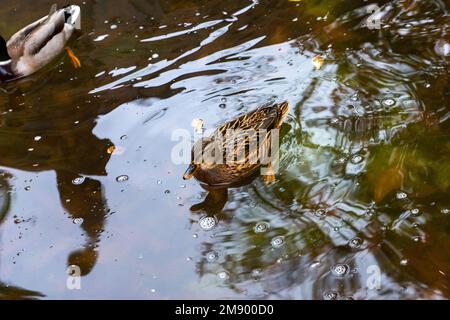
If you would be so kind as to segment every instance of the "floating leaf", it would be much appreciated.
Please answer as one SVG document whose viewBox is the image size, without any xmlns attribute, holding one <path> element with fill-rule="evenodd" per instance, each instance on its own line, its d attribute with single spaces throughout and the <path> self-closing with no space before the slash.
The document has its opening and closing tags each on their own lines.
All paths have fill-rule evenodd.
<svg viewBox="0 0 450 320">
<path fill-rule="evenodd" d="M 400 189 L 403 183 L 404 179 L 404 175 L 403 170 L 395 167 L 388 169 L 379 176 L 375 181 L 374 186 L 374 191 L 373 189 L 375 201 L 379 202 L 383 200 L 386 196 L 392 192 L 392 191 Z"/>
<path fill-rule="evenodd" d="M 322 69 L 321 68 L 323 65 L 325 61 L 324 60 L 320 55 L 318 55 L 313 58 L 313 64 L 316 70 Z"/>
<path fill-rule="evenodd" d="M 193 119 L 191 124 L 195 131 L 198 133 L 202 132 L 203 128 L 204 121 L 201 119 Z"/>
<path fill-rule="evenodd" d="M 125 152 L 125 148 L 120 146 L 113 146 L 115 145 L 111 146 L 107 149 L 107 153 L 109 154 L 116 155 L 121 155 Z"/>
</svg>

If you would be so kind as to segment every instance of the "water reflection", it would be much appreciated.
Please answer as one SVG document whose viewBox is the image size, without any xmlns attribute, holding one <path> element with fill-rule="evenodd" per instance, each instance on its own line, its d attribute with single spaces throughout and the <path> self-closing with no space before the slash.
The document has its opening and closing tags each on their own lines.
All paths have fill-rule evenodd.
<svg viewBox="0 0 450 320">
<path fill-rule="evenodd" d="M 365 1 L 253 1 L 221 2 L 137 1 L 119 1 L 113 8 L 108 1 L 74 2 L 83 6 L 83 34 L 71 45 L 84 67 L 75 71 L 65 57 L 16 87 L 3 88 L 0 97 L 0 135 L 2 186 L 0 296 L 15 297 L 7 282 L 24 288 L 23 297 L 46 297 L 181 298 L 311 298 L 315 299 L 450 298 L 448 284 L 449 186 L 449 146 L 448 3 L 444 1 L 375 1 L 380 8 L 381 29 L 369 30 L 364 25 L 369 4 Z M 172 130 L 190 127 L 193 118 L 201 118 L 210 129 L 271 100 L 288 100 L 292 110 L 282 135 L 280 172 L 275 183 L 267 186 L 260 177 L 236 188 L 211 192 L 202 189 L 194 180 L 186 184 L 181 180 L 185 165 L 174 165 L 170 160 Z M 42 14 L 13 8 L 28 5 L 4 0 L 0 9 L 0 27 L 6 35 Z M 83 274 L 83 290 L 69 292 L 65 286 L 67 264 L 80 264 Z M 314 67 L 313 58 L 319 56 L 325 61 L 320 70 Z M 373 277 L 378 268 L 381 274 L 380 289 Z M 46 9 L 53 1 L 37 0 Z"/>
</svg>

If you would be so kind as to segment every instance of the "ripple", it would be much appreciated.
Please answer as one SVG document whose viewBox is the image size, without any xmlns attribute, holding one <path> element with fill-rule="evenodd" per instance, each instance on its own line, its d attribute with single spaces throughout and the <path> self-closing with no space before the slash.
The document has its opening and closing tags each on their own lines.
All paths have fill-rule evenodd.
<svg viewBox="0 0 450 320">
<path fill-rule="evenodd" d="M 387 98 L 382 100 L 382 104 L 386 107 L 391 107 L 395 105 L 396 103 L 397 102 L 393 99 L 391 98 Z"/>
<path fill-rule="evenodd" d="M 269 224 L 266 222 L 258 222 L 254 227 L 253 229 L 255 233 L 262 233 L 266 232 L 269 228 Z"/>
<path fill-rule="evenodd" d="M 271 243 L 272 247 L 276 248 L 280 248 L 281 247 L 285 244 L 285 240 L 283 236 L 278 236 L 274 237 L 271 241 Z"/>
<path fill-rule="evenodd" d="M 349 246 L 352 248 L 360 248 L 363 242 L 363 240 L 361 238 L 357 237 L 354 238 L 349 241 Z"/>
<path fill-rule="evenodd" d="M 206 254 L 206 258 L 208 262 L 214 262 L 218 260 L 219 256 L 217 252 L 215 251 L 211 251 Z"/>
<path fill-rule="evenodd" d="M 199 224 L 202 229 L 206 231 L 212 230 L 216 226 L 217 222 L 215 218 L 207 216 L 205 216 L 199 220 Z"/>
<path fill-rule="evenodd" d="M 84 221 L 84 219 L 82 218 L 75 218 L 74 220 L 73 218 L 73 223 L 77 225 L 81 225 Z"/>
<path fill-rule="evenodd" d="M 129 176 L 127 175 L 121 175 L 117 177 L 116 176 L 116 181 L 119 182 L 124 182 L 128 180 L 129 180 Z"/>
<path fill-rule="evenodd" d="M 78 178 L 74 178 L 72 181 L 72 184 L 76 185 L 80 185 L 84 183 L 85 179 L 85 177 L 76 177 Z"/>
<path fill-rule="evenodd" d="M 337 264 L 333 266 L 331 270 L 334 275 L 340 277 L 341 277 L 347 274 L 349 270 L 350 269 L 348 265 L 344 264 Z"/>
</svg>

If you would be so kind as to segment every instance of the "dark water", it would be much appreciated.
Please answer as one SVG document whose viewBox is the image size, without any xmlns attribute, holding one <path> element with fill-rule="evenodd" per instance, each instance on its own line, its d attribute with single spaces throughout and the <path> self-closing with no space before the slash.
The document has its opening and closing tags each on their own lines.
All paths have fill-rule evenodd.
<svg viewBox="0 0 450 320">
<path fill-rule="evenodd" d="M 82 7 L 82 32 L 69 44 L 81 61 L 82 69 L 75 69 L 65 54 L 31 78 L 0 90 L 0 298 L 126 298 L 149 299 L 188 298 L 405 299 L 450 297 L 450 67 L 450 2 L 442 0 L 364 1 L 360 0 L 182 1 L 73 1 Z M 181 178 L 186 166 L 171 162 L 172 134 L 175 129 L 191 129 L 192 119 L 203 118 L 206 128 L 213 128 L 264 103 L 288 100 L 292 109 L 283 129 L 280 172 L 275 183 L 267 185 L 260 177 L 243 187 L 228 190 L 228 194 L 208 194 L 194 181 L 184 182 Z M 46 14 L 54 0 L 1 0 L 0 31 L 7 38 L 22 26 Z M 68 264 L 81 267 L 81 290 L 69 290 L 66 286 Z M 364 25 L 370 3 L 380 6 L 381 29 L 369 29 Z M 319 55 L 325 60 L 319 71 L 313 66 L 313 58 Z M 203 228 L 207 223 L 217 222 L 211 230 Z"/>
</svg>

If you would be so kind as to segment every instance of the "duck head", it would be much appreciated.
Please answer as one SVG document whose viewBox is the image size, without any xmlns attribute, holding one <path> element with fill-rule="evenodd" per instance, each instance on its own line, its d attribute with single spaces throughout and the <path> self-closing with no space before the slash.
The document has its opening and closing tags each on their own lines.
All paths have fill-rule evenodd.
<svg viewBox="0 0 450 320">
<path fill-rule="evenodd" d="M 6 61 L 11 60 L 11 59 L 8 53 L 7 47 L 7 43 L 3 37 L 1 35 L 0 38 L 0 63 L 4 63 Z"/>
<path fill-rule="evenodd" d="M 183 177 L 184 180 L 188 180 L 192 178 L 195 174 L 198 169 L 199 169 L 199 165 L 192 163 L 191 163 L 183 176 Z"/>
</svg>

